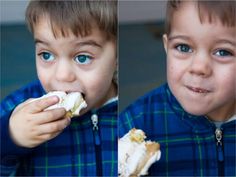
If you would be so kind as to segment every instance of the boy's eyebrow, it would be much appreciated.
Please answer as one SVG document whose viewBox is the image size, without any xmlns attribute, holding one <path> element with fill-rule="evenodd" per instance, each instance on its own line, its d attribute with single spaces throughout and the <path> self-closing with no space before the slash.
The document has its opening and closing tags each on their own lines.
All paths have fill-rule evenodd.
<svg viewBox="0 0 236 177">
<path fill-rule="evenodd" d="M 36 43 L 34 44 L 41 43 L 47 45 L 48 45 L 50 44 L 46 42 L 39 39 L 35 38 L 34 42 Z"/>
<path fill-rule="evenodd" d="M 169 35 L 168 40 L 172 40 L 181 38 L 182 39 L 189 40 L 191 39 L 187 36 L 181 35 L 177 35 L 175 36 L 170 36 Z"/>
<path fill-rule="evenodd" d="M 88 41 L 83 41 L 77 42 L 74 44 L 80 46 L 84 46 L 88 45 L 100 48 L 102 48 L 102 45 L 101 45 L 95 41 L 93 40 L 86 40 Z"/>
<path fill-rule="evenodd" d="M 225 39 L 221 39 L 219 40 L 218 40 L 214 43 L 218 44 L 221 43 L 225 43 L 229 44 L 233 46 L 236 46 L 236 42 Z"/>
<path fill-rule="evenodd" d="M 215 41 L 216 44 L 223 43 L 227 43 L 233 46 L 236 46 L 236 43 L 233 41 L 225 39 L 220 39 Z M 191 39 L 187 36 L 181 35 L 175 35 L 177 36 L 172 36 L 168 37 L 169 42 L 170 40 L 179 39 L 189 40 Z"/>
<path fill-rule="evenodd" d="M 88 41 L 84 41 L 76 42 L 75 45 L 82 46 L 91 45 L 89 46 L 94 46 L 100 48 L 102 48 L 102 45 L 101 45 L 95 41 L 93 40 L 86 40 Z M 40 43 L 44 44 L 49 46 L 50 44 L 46 42 L 39 39 L 35 38 L 35 44 Z"/>
</svg>

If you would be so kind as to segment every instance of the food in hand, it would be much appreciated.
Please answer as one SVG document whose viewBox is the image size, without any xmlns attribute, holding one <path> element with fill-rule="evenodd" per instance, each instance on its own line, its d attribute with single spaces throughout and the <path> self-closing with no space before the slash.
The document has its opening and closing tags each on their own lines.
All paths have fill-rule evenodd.
<svg viewBox="0 0 236 177">
<path fill-rule="evenodd" d="M 128 133 L 118 140 L 118 172 L 120 177 L 138 176 L 142 175 L 146 175 L 148 174 L 148 170 L 152 164 L 160 159 L 161 154 L 160 147 L 159 143 L 158 143 L 151 141 L 145 141 L 146 138 L 145 134 L 142 130 L 133 128 Z"/>
<path fill-rule="evenodd" d="M 39 99 L 46 98 L 52 96 L 56 96 L 59 98 L 59 102 L 54 105 L 51 106 L 44 110 L 49 110 L 57 108 L 65 108 L 66 112 L 67 110 L 66 116 L 71 117 L 78 116 L 80 113 L 81 109 L 88 107 L 84 99 L 83 98 L 82 94 L 79 92 L 73 92 L 66 94 L 65 92 L 61 91 L 52 91 L 54 92 L 49 92 L 49 93 L 39 98 L 37 98 L 37 100 Z"/>
</svg>

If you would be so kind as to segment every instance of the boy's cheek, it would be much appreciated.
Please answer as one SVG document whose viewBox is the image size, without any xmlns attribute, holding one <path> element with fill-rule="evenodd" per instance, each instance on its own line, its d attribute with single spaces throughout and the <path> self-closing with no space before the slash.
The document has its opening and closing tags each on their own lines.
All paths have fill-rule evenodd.
<svg viewBox="0 0 236 177">
<path fill-rule="evenodd" d="M 40 82 L 42 85 L 45 91 L 48 92 L 51 90 L 50 87 L 50 81 L 48 80 L 50 80 L 46 75 L 42 74 L 39 74 L 38 72 L 38 77 L 40 81 Z"/>
<path fill-rule="evenodd" d="M 168 62 L 167 65 L 167 74 L 168 82 L 170 82 L 177 81 L 179 76 L 179 70 L 180 72 L 179 68 L 178 68 L 175 66 L 176 64 L 172 62 Z"/>
<path fill-rule="evenodd" d="M 109 94 L 110 94 L 112 85 L 112 82 L 110 78 L 108 79 L 104 78 L 100 78 L 98 79 L 90 80 L 90 82 L 87 82 L 86 87 L 86 91 L 85 98 L 88 103 L 88 105 L 92 107 L 97 106 L 102 106 L 99 104 L 103 104 L 104 101 L 108 101 L 106 99 Z"/>
</svg>

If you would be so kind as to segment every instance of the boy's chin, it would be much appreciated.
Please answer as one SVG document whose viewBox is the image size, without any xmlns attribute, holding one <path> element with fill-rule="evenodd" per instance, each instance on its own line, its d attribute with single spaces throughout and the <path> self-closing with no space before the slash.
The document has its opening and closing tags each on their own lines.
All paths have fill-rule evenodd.
<svg viewBox="0 0 236 177">
<path fill-rule="evenodd" d="M 85 114 L 89 111 L 89 108 L 87 107 L 83 109 L 80 111 L 80 113 L 79 117 L 84 115 Z"/>
<path fill-rule="evenodd" d="M 197 105 L 196 106 L 192 105 L 182 105 L 183 109 L 190 114 L 197 116 L 201 116 L 205 115 L 210 111 L 208 110 L 207 110 L 201 106 Z"/>
</svg>

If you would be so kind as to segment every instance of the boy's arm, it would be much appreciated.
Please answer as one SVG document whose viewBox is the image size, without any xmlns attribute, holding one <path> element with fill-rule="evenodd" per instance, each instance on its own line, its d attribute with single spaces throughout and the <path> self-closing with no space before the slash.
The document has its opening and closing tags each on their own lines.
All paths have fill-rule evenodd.
<svg viewBox="0 0 236 177">
<path fill-rule="evenodd" d="M 13 105 L 14 104 L 10 99 L 6 99 L 1 102 L 0 108 L 1 112 L 0 123 L 1 128 L 0 132 L 1 136 L 1 164 L 7 162 L 8 157 L 9 158 L 11 159 L 14 157 L 12 156 L 22 155 L 30 152 L 31 150 L 31 149 L 18 146 L 13 142 L 10 136 L 9 129 L 9 119 L 13 111 L 13 109 L 10 109 L 8 105 L 12 104 L 11 106 L 14 107 Z"/>
<path fill-rule="evenodd" d="M 8 96 L 1 102 L 0 107 L 0 127 L 1 125 L 0 131 L 1 143 L 0 141 L 1 149 L 0 147 L 1 153 L 1 164 L 7 165 L 8 164 L 12 164 L 14 160 L 23 155 L 30 153 L 33 150 L 30 148 L 24 148 L 30 146 L 18 144 L 14 139 L 14 137 L 18 136 L 16 139 L 21 140 L 18 142 L 25 141 L 26 136 L 32 133 L 21 127 L 27 127 L 25 122 L 26 116 L 30 110 L 32 112 L 32 104 L 37 110 L 38 102 L 30 104 L 31 106 L 26 106 L 26 108 L 22 108 L 22 105 L 24 105 L 27 99 L 33 97 L 41 97 L 45 93 L 39 81 L 31 83 L 28 85 L 20 89 Z M 68 120 L 64 119 L 61 115 L 55 118 L 55 110 L 50 113 L 53 120 L 59 119 L 61 120 L 55 121 L 54 128 L 60 128 L 57 123 L 61 124 L 67 122 L 68 124 Z M 41 115 L 42 119 L 33 119 L 38 116 L 32 115 L 28 115 L 28 119 L 34 120 L 32 122 L 36 120 L 40 120 L 42 124 L 51 120 L 52 119 L 48 119 L 48 114 L 41 111 L 42 113 Z M 9 125 L 11 121 L 14 128 L 12 133 Z M 47 124 L 43 126 L 44 130 L 48 130 L 48 126 Z M 45 140 L 40 140 L 39 144 L 46 141 Z M 64 110 L 60 110 L 61 114 L 64 114 Z M 19 138 L 20 133 L 22 138 Z M 19 128 L 21 130 L 18 134 Z M 42 106 L 40 109 L 44 109 Z M 10 118 L 12 116 L 15 118 Z M 43 105 L 48 106 L 44 104 L 44 102 Z M 45 135 L 48 136 L 50 135 Z"/>
<path fill-rule="evenodd" d="M 66 112 L 63 108 L 56 109 L 45 111 L 43 110 L 56 103 L 59 99 L 55 96 L 54 96 L 32 102 L 28 100 L 18 105 L 11 114 L 9 118 L 2 115 L 1 120 L 2 151 L 1 156 L 17 155 L 22 154 L 29 151 L 26 149 L 35 147 L 44 142 L 55 137 L 67 126 L 69 122 L 68 118 L 64 116 Z"/>
<path fill-rule="evenodd" d="M 9 104 L 6 100 L 6 99 L 2 102 L 1 103 L 0 108 L 1 112 L 0 123 L 0 130 L 1 146 L 0 151 L 1 149 L 0 157 L 1 161 L 0 166 L 0 176 L 15 176 L 15 174 L 20 163 L 19 160 L 19 156 L 22 155 L 29 153 L 32 151 L 31 149 L 27 148 L 20 147 L 15 144 L 10 137 L 9 130 L 9 118 L 12 112 L 9 106 L 6 105 Z"/>
<path fill-rule="evenodd" d="M 34 97 L 38 97 L 42 96 L 45 92 L 42 87 L 39 81 L 37 80 L 33 82 L 32 82 L 25 86 L 17 90 L 9 95 L 4 99 L 1 101 L 0 108 L 0 130 L 1 144 L 0 142 L 1 148 L 1 160 L 2 160 L 4 156 L 9 155 L 14 155 L 12 156 L 25 154 L 31 152 L 31 149 L 27 148 L 20 147 L 15 144 L 10 137 L 9 130 L 9 120 L 12 113 L 15 108 L 20 104 L 29 98 Z"/>
<path fill-rule="evenodd" d="M 11 116 L 9 120 L 9 130 L 10 136 L 14 143 L 22 147 L 33 148 L 55 137 L 61 133 L 65 127 L 67 127 L 70 122 L 70 118 L 66 117 L 66 110 L 63 108 L 59 108 L 45 111 L 45 109 L 57 103 L 60 99 L 56 96 L 51 96 L 49 97 L 33 101 L 28 100 L 21 104 L 16 107 Z"/>
<path fill-rule="evenodd" d="M 1 162 L 6 160 L 4 159 L 7 158 L 8 158 L 9 154 L 11 157 L 28 153 L 32 150 L 31 149 L 18 146 L 13 142 L 10 136 L 9 131 L 9 118 L 6 114 L 6 116 L 2 116 L 1 114 L 1 120 L 0 118 L 1 126 Z M 2 106 L 1 109 L 2 111 Z"/>
<path fill-rule="evenodd" d="M 26 100 L 31 97 L 40 97 L 44 92 L 39 82 L 35 82 L 23 88 L 18 90 L 7 97 L 1 102 L 0 109 L 1 113 L 0 122 L 1 129 L 0 127 L 1 146 L 0 150 L 1 160 L 0 166 L 1 170 L 0 176 L 5 176 L 14 175 L 20 163 L 20 158 L 26 154 L 28 154 L 34 149 L 29 147 L 30 141 L 26 141 L 32 133 L 29 128 L 36 126 L 30 124 L 26 121 L 28 116 L 28 120 L 32 120 L 31 122 L 39 121 L 43 126 L 43 131 L 45 130 L 49 132 L 49 136 L 55 135 L 60 133 L 62 129 L 59 124 L 63 125 L 63 129 L 65 126 L 65 121 L 68 125 L 68 119 L 62 118 L 66 110 L 53 110 L 46 113 L 43 111 L 45 107 L 49 106 L 51 104 L 54 104 L 55 98 L 54 101 L 45 101 L 49 103 L 48 105 L 44 100 L 33 102 L 30 104 Z M 61 130 L 55 130 L 57 131 L 50 134 L 51 129 L 49 125 L 44 122 L 53 124 L 55 128 L 54 130 L 59 128 Z M 48 140 L 49 139 L 42 139 L 38 141 L 34 147 Z M 41 117 L 37 115 L 41 112 Z M 56 121 L 53 123 L 49 121 Z M 48 116 L 49 113 L 52 116 Z M 32 114 L 36 113 L 36 115 Z"/>
</svg>

